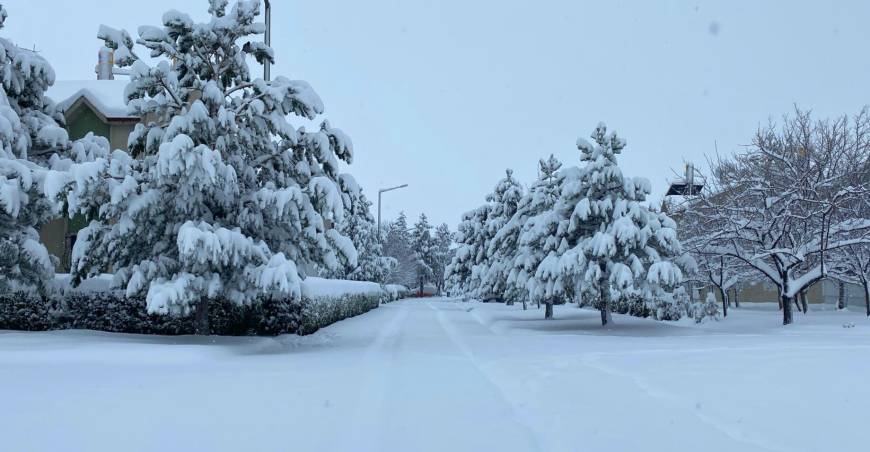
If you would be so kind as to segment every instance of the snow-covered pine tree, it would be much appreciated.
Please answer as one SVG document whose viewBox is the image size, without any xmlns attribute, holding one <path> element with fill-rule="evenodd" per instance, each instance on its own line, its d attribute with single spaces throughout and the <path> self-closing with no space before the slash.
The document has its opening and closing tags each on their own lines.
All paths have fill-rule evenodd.
<svg viewBox="0 0 870 452">
<path fill-rule="evenodd" d="M 445 287 L 445 278 L 446 268 L 449 264 L 452 258 L 452 254 L 453 234 L 446 223 L 443 223 L 436 228 L 434 236 L 434 256 L 433 277 L 436 289 L 439 294 L 443 292 Z"/>
<path fill-rule="evenodd" d="M 497 236 L 496 241 L 503 247 L 509 248 L 511 243 L 516 243 L 518 247 L 508 277 L 508 287 L 515 291 L 517 297 L 522 297 L 524 310 L 526 306 L 526 299 L 538 303 L 545 302 L 545 318 L 552 318 L 554 297 L 558 295 L 551 290 L 556 286 L 550 283 L 550 293 L 547 292 L 548 285 L 537 277 L 538 270 L 543 262 L 556 247 L 558 243 L 555 238 L 557 232 L 558 220 L 554 213 L 553 209 L 559 197 L 562 182 L 565 176 L 561 162 L 552 155 L 547 160 L 539 159 L 539 171 L 538 178 L 518 207 L 518 211 Z"/>
<path fill-rule="evenodd" d="M 0 291 L 19 288 L 41 289 L 54 274 L 54 264 L 48 252 L 39 239 L 39 228 L 59 214 L 61 206 L 43 196 L 49 165 L 64 165 L 58 153 L 64 156 L 70 154 L 85 158 L 91 153 L 104 154 L 108 145 L 106 141 L 90 135 L 74 143 L 70 142 L 66 131 L 62 128 L 63 116 L 56 111 L 54 103 L 44 96 L 46 89 L 54 83 L 55 74 L 49 63 L 35 52 L 20 48 L 5 38 L 0 37 Z M 0 4 L 0 31 L 7 17 L 7 11 Z"/>
<path fill-rule="evenodd" d="M 388 278 L 388 283 L 404 285 L 410 287 L 416 283 L 415 270 L 414 268 L 415 264 L 407 218 L 404 212 L 400 212 L 398 218 L 387 225 L 386 232 L 383 239 L 383 247 L 385 255 L 396 260 L 396 267 L 391 273 Z"/>
<path fill-rule="evenodd" d="M 689 309 L 689 313 L 696 323 L 701 323 L 706 320 L 719 320 L 719 311 L 716 297 L 712 291 L 708 291 L 703 301 L 699 300 L 694 303 Z"/>
<path fill-rule="evenodd" d="M 577 145 L 585 165 L 580 171 L 580 180 L 564 180 L 560 198 L 554 209 L 560 218 L 568 218 L 567 224 L 560 220 L 557 236 L 560 242 L 558 249 L 567 248 L 558 260 L 562 275 L 569 279 L 562 286 L 582 287 L 583 296 L 593 296 L 595 305 L 600 311 L 603 326 L 611 322 L 611 305 L 624 298 L 633 297 L 642 300 L 657 318 L 662 318 L 660 312 L 669 311 L 673 298 L 664 293 L 662 289 L 676 286 L 682 279 L 682 272 L 673 260 L 681 254 L 681 246 L 676 233 L 676 223 L 665 214 L 651 209 L 645 201 L 651 186 L 645 178 L 624 178 L 617 162 L 617 156 L 625 147 L 625 141 L 612 132 L 608 133 L 604 124 L 599 124 L 591 135 L 594 144 L 579 138 Z M 540 267 L 535 279 L 542 277 Z"/>
<path fill-rule="evenodd" d="M 445 271 L 446 284 L 452 296 L 473 296 L 480 282 L 479 275 L 474 273 L 475 268 L 480 268 L 486 257 L 486 223 L 490 209 L 490 205 L 486 204 L 464 214 L 457 230 L 456 239 L 458 246 L 455 253 Z"/>
<path fill-rule="evenodd" d="M 115 151 L 110 159 L 98 161 L 101 173 L 91 181 L 102 184 L 101 189 L 75 190 L 70 196 L 82 210 L 96 217 L 80 234 L 73 253 L 75 278 L 114 269 L 116 284 L 125 288 L 128 296 L 145 295 L 149 312 L 185 315 L 195 309 L 198 333 L 208 333 L 208 305 L 214 299 L 227 298 L 239 304 L 252 302 L 265 293 L 278 293 L 291 298 L 300 296 L 300 278 L 319 268 L 333 269 L 356 262 L 354 245 L 332 226 L 343 219 L 343 203 L 337 183 L 339 161 L 352 162 L 352 142 L 325 121 L 313 132 L 295 128 L 287 119 L 292 115 L 313 119 L 324 110 L 321 100 L 306 82 L 277 77 L 271 81 L 254 79 L 246 61 L 250 55 L 260 64 L 273 59 L 273 51 L 256 37 L 264 32 L 264 25 L 257 21 L 260 1 L 237 1 L 230 9 L 226 0 L 210 0 L 208 21 L 196 24 L 188 15 L 172 10 L 163 15 L 163 27 L 141 26 L 137 42 L 159 61 L 153 67 L 138 58 L 129 33 L 102 26 L 98 35 L 115 51 L 115 62 L 131 68 L 131 79 L 125 93 L 129 110 L 149 122 L 138 125 L 130 136 L 128 152 Z"/>
<path fill-rule="evenodd" d="M 353 242 L 358 254 L 356 266 L 343 267 L 333 272 L 326 271 L 327 275 L 338 278 L 385 283 L 387 278 L 396 266 L 396 259 L 384 256 L 382 246 L 377 236 L 377 226 L 370 210 L 371 203 L 364 195 L 362 189 L 350 174 L 340 174 L 339 181 L 345 211 L 343 220 L 339 226 L 339 231 Z"/>
<path fill-rule="evenodd" d="M 415 223 L 412 238 L 412 249 L 415 260 L 415 265 L 416 279 L 421 294 L 424 289 L 424 285 L 432 281 L 434 276 L 434 262 L 436 250 L 435 243 L 432 236 L 432 228 L 425 213 L 422 212 L 417 222 Z"/>
<path fill-rule="evenodd" d="M 509 295 L 507 279 L 512 267 L 512 262 L 516 251 L 516 247 L 508 248 L 501 242 L 497 245 L 493 242 L 517 212 L 519 204 L 523 197 L 524 191 L 523 186 L 514 178 L 512 169 L 506 169 L 506 176 L 499 181 L 491 194 L 486 197 L 490 205 L 490 211 L 485 225 L 486 239 L 484 246 L 486 250 L 486 258 L 481 273 L 482 277 L 480 285 L 477 289 L 477 298 L 494 298 L 503 300 L 508 304 L 513 304 L 514 298 Z"/>
</svg>

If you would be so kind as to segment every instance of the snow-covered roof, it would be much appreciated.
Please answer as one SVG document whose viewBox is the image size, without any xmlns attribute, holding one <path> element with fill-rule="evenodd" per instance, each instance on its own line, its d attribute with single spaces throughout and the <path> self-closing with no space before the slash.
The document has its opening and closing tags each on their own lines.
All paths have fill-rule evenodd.
<svg viewBox="0 0 870 452">
<path fill-rule="evenodd" d="M 55 101 L 61 111 L 65 111 L 83 98 L 106 119 L 138 119 L 138 117 L 128 113 L 124 100 L 124 91 L 128 81 L 124 80 L 83 80 L 79 81 L 58 81 L 48 89 L 46 94 Z"/>
</svg>

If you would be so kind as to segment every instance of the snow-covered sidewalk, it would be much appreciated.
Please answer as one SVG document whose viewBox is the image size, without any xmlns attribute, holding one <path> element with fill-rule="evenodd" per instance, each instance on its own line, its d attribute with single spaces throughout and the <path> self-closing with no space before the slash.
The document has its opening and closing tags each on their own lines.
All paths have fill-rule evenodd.
<svg viewBox="0 0 870 452">
<path fill-rule="evenodd" d="M 833 451 L 864 450 L 863 430 L 870 400 L 870 321 L 855 312 L 817 312 L 796 316 L 797 325 L 780 327 L 777 313 L 754 309 L 734 310 L 727 320 L 712 325 L 670 324 L 617 316 L 613 328 L 601 329 L 597 313 L 570 306 L 556 307 L 556 320 L 544 321 L 539 310 L 491 304 L 412 299 L 384 305 L 366 314 L 335 324 L 308 337 L 248 338 L 155 337 L 75 331 L 40 333 L 0 332 L 0 435 L 5 449 L 19 451 L 179 451 L 183 450 L 392 451 Z"/>
</svg>

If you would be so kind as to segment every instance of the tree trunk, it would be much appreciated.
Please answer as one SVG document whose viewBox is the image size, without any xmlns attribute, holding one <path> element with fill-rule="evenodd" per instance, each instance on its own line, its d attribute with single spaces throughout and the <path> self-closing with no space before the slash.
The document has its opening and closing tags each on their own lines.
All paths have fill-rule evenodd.
<svg viewBox="0 0 870 452">
<path fill-rule="evenodd" d="M 690 279 L 687 283 L 688 290 L 689 300 L 690 305 L 693 305 L 695 301 L 694 284 Z"/>
<path fill-rule="evenodd" d="M 602 326 L 605 326 L 611 323 L 612 323 L 612 315 L 608 305 L 608 307 L 602 308 L 600 312 L 601 314 Z"/>
<path fill-rule="evenodd" d="M 793 323 L 792 306 L 791 308 L 792 301 L 784 292 L 781 296 L 780 305 L 782 306 L 783 316 L 783 325 L 789 325 Z"/>
<path fill-rule="evenodd" d="M 209 312 L 209 303 L 207 299 L 201 299 L 197 304 L 195 308 L 195 316 L 194 320 L 195 334 L 200 335 L 210 335 Z"/>
<path fill-rule="evenodd" d="M 603 308 L 600 309 L 601 320 L 602 322 L 602 326 L 605 326 L 612 322 L 612 317 L 610 309 L 608 304 L 605 304 Z"/>
<path fill-rule="evenodd" d="M 522 303 L 523 307 L 523 309 L 524 311 L 528 309 L 527 306 L 527 301 L 524 299 Z"/>
<path fill-rule="evenodd" d="M 870 316 L 870 281 L 865 280 L 863 283 L 865 295 L 865 301 L 866 313 L 869 318 Z"/>
<path fill-rule="evenodd" d="M 717 286 L 718 289 L 722 300 L 723 312 L 723 317 L 727 317 L 728 313 L 728 300 L 727 291 L 722 289 L 722 288 Z"/>
<path fill-rule="evenodd" d="M 843 281 L 838 281 L 838 299 L 837 310 L 841 310 L 846 308 L 845 289 L 845 285 Z"/>
<path fill-rule="evenodd" d="M 800 292 L 800 300 L 804 315 L 805 314 L 807 314 L 808 310 L 808 302 L 807 300 L 806 291 L 804 290 Z"/>
<path fill-rule="evenodd" d="M 545 303 L 545 319 L 552 319 L 553 317 L 553 303 L 554 302 L 550 301 Z"/>
<path fill-rule="evenodd" d="M 739 300 L 739 292 L 738 288 L 735 287 L 733 290 L 734 293 L 733 298 L 735 308 L 739 308 L 740 307 Z"/>
</svg>

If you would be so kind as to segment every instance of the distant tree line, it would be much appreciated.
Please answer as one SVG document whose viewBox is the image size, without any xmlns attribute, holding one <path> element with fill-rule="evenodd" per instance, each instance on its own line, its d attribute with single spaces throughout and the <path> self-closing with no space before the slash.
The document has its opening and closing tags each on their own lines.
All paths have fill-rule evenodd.
<svg viewBox="0 0 870 452">
<path fill-rule="evenodd" d="M 442 224 L 434 228 L 429 222 L 426 214 L 422 213 L 414 225 L 409 226 L 405 212 L 400 212 L 399 217 L 385 226 L 383 234 L 383 254 L 397 262 L 387 279 L 389 283 L 404 285 L 422 292 L 427 284 L 432 284 L 436 293 L 443 293 L 445 285 L 445 270 L 452 256 L 453 235 L 447 224 Z"/>
</svg>

